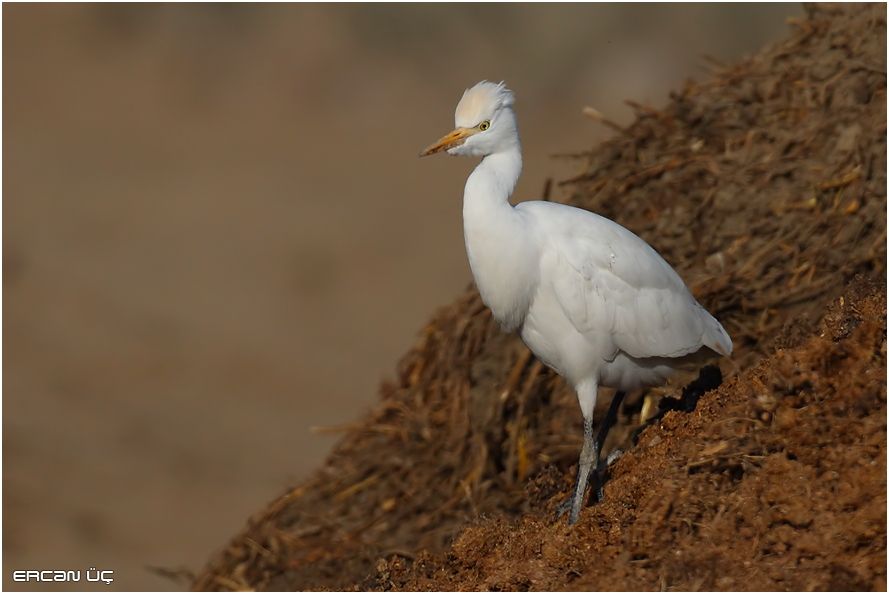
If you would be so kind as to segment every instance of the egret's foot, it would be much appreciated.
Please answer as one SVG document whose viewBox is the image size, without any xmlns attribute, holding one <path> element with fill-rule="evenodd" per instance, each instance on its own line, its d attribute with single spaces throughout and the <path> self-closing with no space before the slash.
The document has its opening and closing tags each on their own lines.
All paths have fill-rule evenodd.
<svg viewBox="0 0 889 594">
<path fill-rule="evenodd" d="M 610 466 L 617 461 L 624 453 L 621 449 L 616 449 L 612 451 L 600 465 L 594 475 L 596 482 L 596 493 L 597 497 L 596 501 L 599 502 L 604 499 L 604 485 L 610 477 Z"/>
<path fill-rule="evenodd" d="M 561 519 L 568 512 L 568 525 L 574 525 L 578 520 L 580 511 L 583 506 L 583 500 L 575 507 L 575 497 L 571 496 L 560 503 L 556 509 L 556 520 Z"/>
<path fill-rule="evenodd" d="M 573 503 L 573 497 L 568 497 L 559 504 L 556 509 L 556 516 L 555 516 L 557 520 L 563 516 L 570 511 Z"/>
<path fill-rule="evenodd" d="M 556 509 L 556 515 L 555 519 L 558 520 L 568 512 L 568 524 L 572 525 L 576 523 L 579 517 L 580 512 L 584 505 L 586 498 L 586 482 L 581 490 L 575 483 L 575 487 L 572 491 L 572 495 L 568 497 L 559 504 Z"/>
<path fill-rule="evenodd" d="M 579 499 L 576 494 L 568 497 L 557 506 L 556 511 L 556 521 L 567 513 L 571 512 L 568 520 L 569 526 L 574 524 L 578 521 L 580 510 L 587 506 L 586 499 L 586 489 L 584 491 L 575 507 L 575 501 Z M 595 493 L 596 498 L 594 502 L 597 503 L 604 499 L 604 474 L 600 471 L 593 470 L 589 478 L 589 484 L 591 489 L 591 493 Z"/>
<path fill-rule="evenodd" d="M 604 481 L 601 477 L 598 481 L 595 489 L 596 497 L 596 503 L 599 503 L 604 500 Z"/>
<path fill-rule="evenodd" d="M 598 503 L 604 500 L 604 487 L 608 474 L 606 464 L 602 464 L 596 471 L 594 471 L 591 477 L 591 490 L 595 495 L 595 503 Z"/>
<path fill-rule="evenodd" d="M 610 467 L 613 463 L 620 459 L 624 454 L 623 450 L 619 449 L 613 449 L 608 455 L 606 459 L 606 467 Z"/>
</svg>

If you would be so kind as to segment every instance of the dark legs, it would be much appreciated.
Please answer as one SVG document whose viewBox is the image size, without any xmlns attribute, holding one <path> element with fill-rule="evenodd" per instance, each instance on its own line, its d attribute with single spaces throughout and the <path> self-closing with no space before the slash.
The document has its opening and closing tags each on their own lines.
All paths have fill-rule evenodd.
<svg viewBox="0 0 889 594">
<path fill-rule="evenodd" d="M 597 497 L 597 501 L 603 499 L 603 473 L 606 469 L 599 459 L 599 453 L 610 429 L 616 420 L 617 414 L 624 396 L 624 392 L 616 392 L 607 413 L 594 440 L 592 415 L 584 418 L 584 439 L 579 461 L 576 481 L 573 496 L 559 507 L 558 517 L 570 510 L 568 524 L 574 524 L 577 520 L 584 501 L 584 496 L 594 462 L 596 467 L 596 479 L 595 486 Z"/>
<path fill-rule="evenodd" d="M 625 396 L 625 392 L 621 391 L 617 391 L 614 395 L 602 424 L 596 437 L 596 443 L 597 451 L 601 452 L 602 448 L 607 437 L 608 433 L 616 421 L 620 407 Z M 596 480 L 595 488 L 598 502 L 604 498 L 604 491 L 603 493 L 605 475 L 607 471 L 607 463 L 605 460 L 597 459 L 597 471 L 595 474 Z"/>
</svg>

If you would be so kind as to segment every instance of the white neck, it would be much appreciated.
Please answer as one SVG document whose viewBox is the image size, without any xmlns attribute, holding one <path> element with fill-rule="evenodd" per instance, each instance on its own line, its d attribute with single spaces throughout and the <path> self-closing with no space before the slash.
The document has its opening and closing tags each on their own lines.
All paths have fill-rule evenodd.
<svg viewBox="0 0 889 594">
<path fill-rule="evenodd" d="M 522 170 L 521 146 L 517 143 L 504 151 L 491 154 L 485 157 L 475 169 L 467 180 L 464 192 L 464 217 L 470 211 L 508 206 L 508 201 L 514 189 Z"/>
<path fill-rule="evenodd" d="M 514 145 L 503 151 L 487 155 L 469 177 L 465 186 L 463 212 L 466 248 L 474 278 L 483 300 L 491 309 L 496 319 L 509 331 L 522 325 L 532 295 L 531 291 L 536 284 L 536 272 L 527 264 L 534 261 L 535 254 L 528 253 L 532 246 L 526 240 L 527 231 L 525 221 L 508 201 L 521 172 L 522 162 L 520 147 L 517 140 Z M 534 278 L 523 278 L 530 274 Z"/>
</svg>

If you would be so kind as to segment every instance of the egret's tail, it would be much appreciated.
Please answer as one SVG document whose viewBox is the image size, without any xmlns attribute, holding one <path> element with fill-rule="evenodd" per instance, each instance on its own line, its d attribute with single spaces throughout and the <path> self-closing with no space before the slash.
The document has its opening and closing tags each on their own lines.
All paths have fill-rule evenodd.
<svg viewBox="0 0 889 594">
<path fill-rule="evenodd" d="M 730 356 L 733 350 L 732 340 L 718 320 L 708 313 L 707 328 L 705 332 L 704 341 L 705 345 L 714 351 L 726 357 Z"/>
</svg>

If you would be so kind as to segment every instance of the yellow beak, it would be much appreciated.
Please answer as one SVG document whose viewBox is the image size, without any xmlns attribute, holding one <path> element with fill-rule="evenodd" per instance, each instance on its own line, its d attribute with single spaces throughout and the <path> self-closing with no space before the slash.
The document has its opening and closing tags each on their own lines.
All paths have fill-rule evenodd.
<svg viewBox="0 0 889 594">
<path fill-rule="evenodd" d="M 457 128 L 434 143 L 422 151 L 419 156 L 422 157 L 437 153 L 448 149 L 462 145 L 469 136 L 476 132 L 476 129 L 466 128 Z"/>
</svg>

